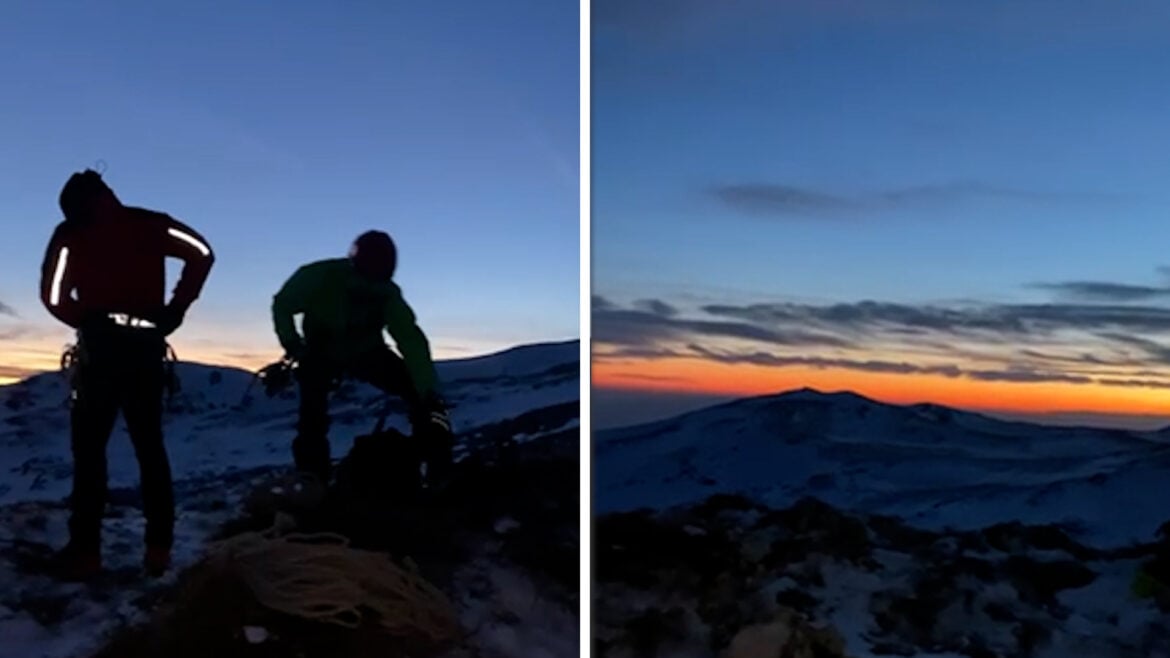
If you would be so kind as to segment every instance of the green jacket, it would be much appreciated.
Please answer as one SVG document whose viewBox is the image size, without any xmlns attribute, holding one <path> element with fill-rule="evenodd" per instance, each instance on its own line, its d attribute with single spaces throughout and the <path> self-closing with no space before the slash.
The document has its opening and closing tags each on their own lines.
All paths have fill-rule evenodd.
<svg viewBox="0 0 1170 658">
<path fill-rule="evenodd" d="M 435 390 L 437 379 L 428 340 L 417 324 L 415 315 L 395 283 L 378 284 L 370 282 L 359 275 L 346 257 L 319 261 L 302 266 L 286 282 L 273 298 L 272 313 L 276 333 L 283 348 L 293 354 L 305 345 L 321 351 L 335 366 L 343 367 L 373 350 L 385 347 L 383 328 L 389 332 L 405 362 L 416 389 L 423 397 Z M 294 321 L 295 314 L 303 314 L 302 326 L 303 338 L 297 331 Z"/>
</svg>

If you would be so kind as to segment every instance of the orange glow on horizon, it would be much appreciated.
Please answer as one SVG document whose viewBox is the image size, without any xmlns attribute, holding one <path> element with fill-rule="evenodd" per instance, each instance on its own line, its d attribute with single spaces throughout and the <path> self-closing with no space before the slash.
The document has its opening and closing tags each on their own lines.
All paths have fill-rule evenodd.
<svg viewBox="0 0 1170 658">
<path fill-rule="evenodd" d="M 928 402 L 959 408 L 992 410 L 1017 413 L 1092 412 L 1107 414 L 1166 414 L 1170 398 L 1170 390 L 1118 387 L 1091 384 L 987 382 L 938 376 L 857 372 L 837 369 L 787 368 L 782 369 L 751 365 L 732 365 L 694 359 L 661 359 L 623 362 L 595 361 L 592 365 L 592 387 L 634 391 L 689 393 L 743 397 L 772 394 L 807 387 L 829 392 L 848 390 L 886 403 L 905 404 Z"/>
<path fill-rule="evenodd" d="M 34 375 L 60 370 L 60 355 L 43 349 L 30 349 L 7 354 L 4 362 L 0 364 L 0 386 L 13 384 Z M 223 350 L 210 350 L 181 345 L 175 345 L 176 353 L 181 361 L 236 368 L 252 372 L 279 358 L 280 354 L 276 351 L 271 354 L 224 354 Z"/>
<path fill-rule="evenodd" d="M 243 344 L 220 337 L 228 335 L 223 331 L 212 334 L 216 339 L 188 338 L 173 339 L 172 344 L 180 361 L 235 368 L 253 372 L 281 358 L 281 348 L 255 341 Z M 13 384 L 35 375 L 58 370 L 65 345 L 74 342 L 75 338 L 57 328 L 38 338 L 16 342 L 5 343 L 0 362 L 0 386 Z M 437 360 L 472 358 L 491 354 L 511 348 L 512 344 L 435 336 L 432 346 L 432 357 Z"/>
</svg>

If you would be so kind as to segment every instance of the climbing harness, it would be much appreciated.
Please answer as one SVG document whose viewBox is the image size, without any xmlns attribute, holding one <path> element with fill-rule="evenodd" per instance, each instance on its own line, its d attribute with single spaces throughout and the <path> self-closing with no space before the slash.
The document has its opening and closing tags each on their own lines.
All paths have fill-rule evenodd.
<svg viewBox="0 0 1170 658">
<path fill-rule="evenodd" d="M 69 392 L 66 404 L 71 409 L 78 396 L 79 375 L 80 367 L 83 360 L 83 354 L 80 336 L 75 344 L 66 345 L 60 360 L 60 368 L 66 379 Z"/>
<path fill-rule="evenodd" d="M 77 343 L 66 345 L 60 359 L 60 370 L 65 375 L 69 388 L 69 397 L 68 402 L 70 407 L 77 400 L 80 381 L 81 367 L 85 360 L 85 352 L 83 342 L 79 335 Z M 172 401 L 175 395 L 181 391 L 181 381 L 177 373 L 176 365 L 178 361 L 177 354 L 170 344 L 164 342 L 165 350 L 162 364 L 164 375 L 164 390 L 168 402 Z"/>
</svg>

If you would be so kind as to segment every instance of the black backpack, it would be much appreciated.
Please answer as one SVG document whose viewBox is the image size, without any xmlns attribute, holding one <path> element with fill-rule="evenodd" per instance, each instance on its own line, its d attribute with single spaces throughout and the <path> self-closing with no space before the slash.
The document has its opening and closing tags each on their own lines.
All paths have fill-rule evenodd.
<svg viewBox="0 0 1170 658">
<path fill-rule="evenodd" d="M 336 486 L 349 494 L 368 500 L 391 500 L 400 502 L 417 494 L 422 490 L 423 481 L 421 469 L 423 456 L 418 439 L 391 428 L 363 435 L 356 438 L 351 449 L 338 465 L 336 471 Z"/>
</svg>

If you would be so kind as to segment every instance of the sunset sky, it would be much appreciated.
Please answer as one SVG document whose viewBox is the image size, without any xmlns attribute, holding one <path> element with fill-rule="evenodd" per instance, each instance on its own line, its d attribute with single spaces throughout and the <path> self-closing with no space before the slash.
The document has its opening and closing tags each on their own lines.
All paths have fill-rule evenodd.
<svg viewBox="0 0 1170 658">
<path fill-rule="evenodd" d="M 291 2 L 258 4 L 217 1 L 202 3 L 7 3 L 0 11 L 0 144 L 0 195 L 4 228 L 0 248 L 0 384 L 56 364 L 70 333 L 54 321 L 37 300 L 39 269 L 47 241 L 60 216 L 56 196 L 69 174 L 105 160 L 107 179 L 125 202 L 168 212 L 205 233 L 219 257 L 203 296 L 172 341 L 180 358 L 253 367 L 281 356 L 268 319 L 271 296 L 298 265 L 318 259 L 345 255 L 354 236 L 371 227 L 388 231 L 399 244 L 399 281 L 439 357 L 469 356 L 528 342 L 574 338 L 579 335 L 579 8 L 576 0 L 463 0 L 453 3 L 359 3 Z"/>
<path fill-rule="evenodd" d="M 1170 7 L 1158 2 L 1006 2 L 817 0 L 723 2 L 594 1 L 593 50 L 593 330 L 596 427 L 638 421 L 719 399 L 801 388 L 852 390 L 889 402 L 929 402 L 1030 415 L 1048 412 L 1170 416 L 1170 56 Z"/>
</svg>

